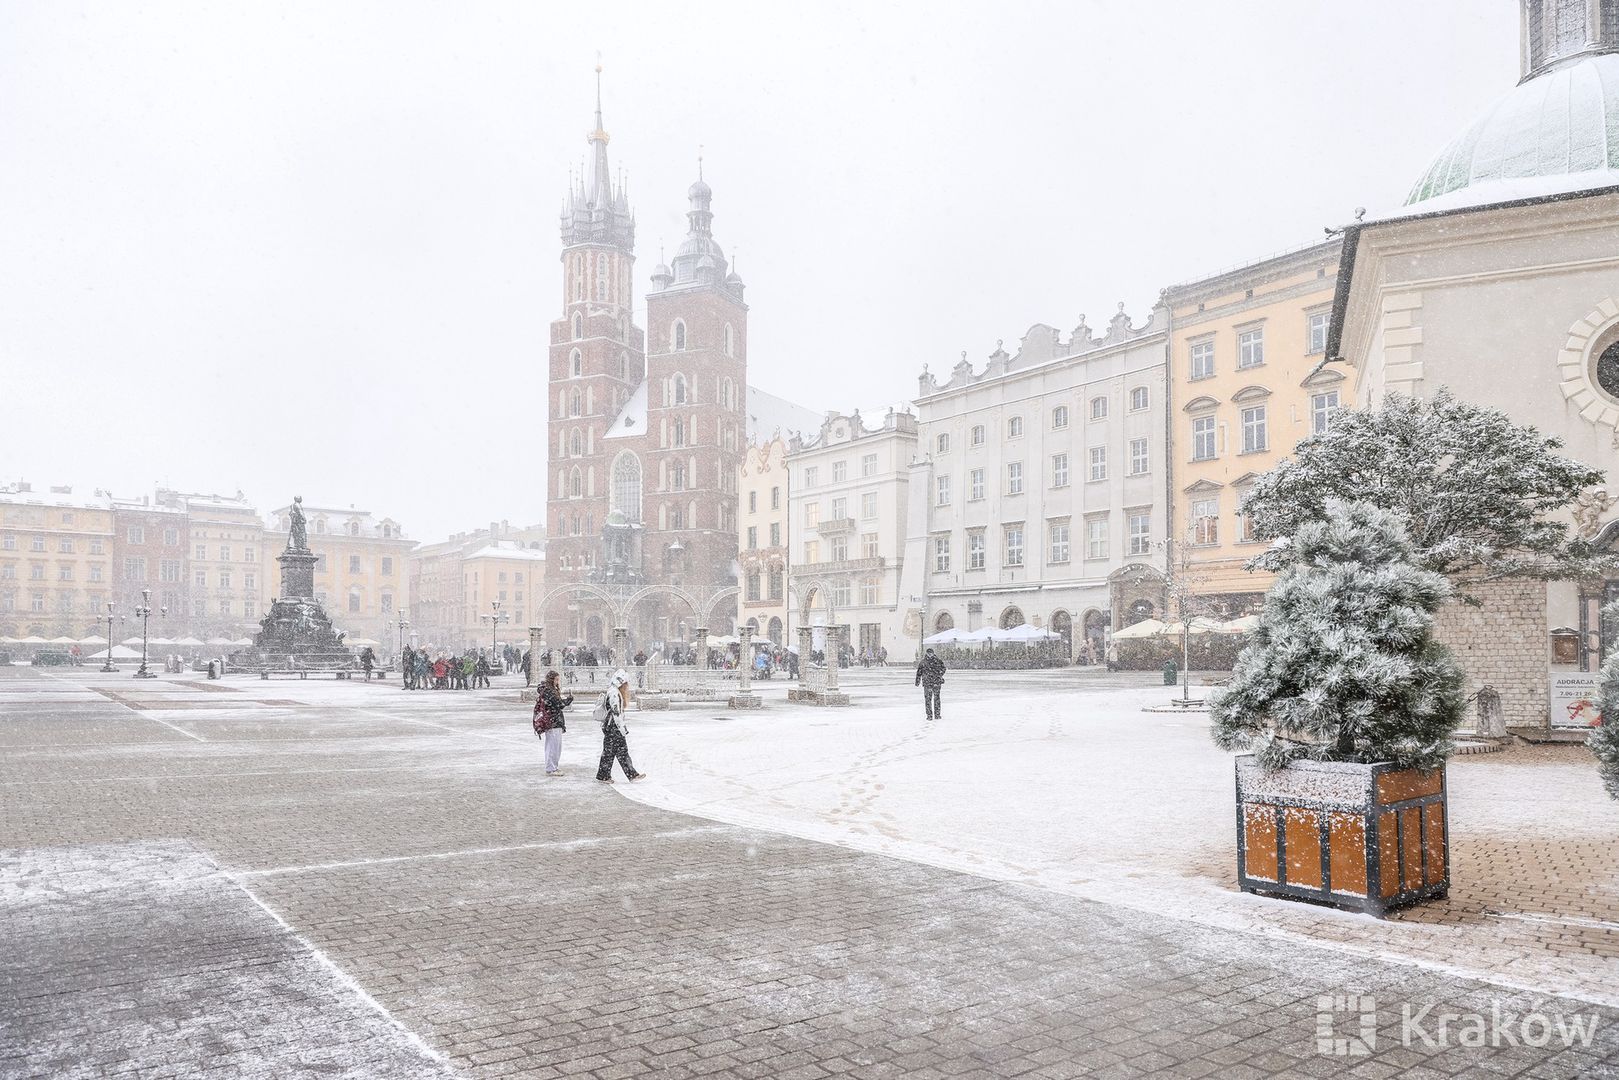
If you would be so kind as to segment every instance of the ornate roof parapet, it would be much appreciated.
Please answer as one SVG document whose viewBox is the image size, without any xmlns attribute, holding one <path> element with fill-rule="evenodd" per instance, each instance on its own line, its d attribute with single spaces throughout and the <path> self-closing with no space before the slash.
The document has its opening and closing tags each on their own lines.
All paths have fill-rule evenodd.
<svg viewBox="0 0 1619 1080">
<path fill-rule="evenodd" d="M 1033 324 L 1023 337 L 1017 355 L 1008 356 L 1000 340 L 981 372 L 975 372 L 965 350 L 952 369 L 949 379 L 943 382 L 925 367 L 919 379 L 919 397 L 926 397 L 978 384 L 1057 360 L 1083 358 L 1089 354 L 1164 332 L 1165 315 L 1162 309 L 1154 309 L 1147 320 L 1139 326 L 1134 325 L 1121 302 L 1104 335 L 1098 338 L 1082 316 L 1069 342 L 1064 343 L 1059 331 L 1046 324 Z"/>
</svg>

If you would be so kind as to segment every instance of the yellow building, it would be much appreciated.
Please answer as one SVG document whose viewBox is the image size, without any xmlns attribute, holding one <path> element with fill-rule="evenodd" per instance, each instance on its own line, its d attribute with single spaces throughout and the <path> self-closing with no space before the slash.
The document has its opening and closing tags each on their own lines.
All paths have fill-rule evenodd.
<svg viewBox="0 0 1619 1080">
<path fill-rule="evenodd" d="M 491 602 L 501 603 L 500 642 L 526 643 L 530 626 L 540 621 L 545 577 L 545 526 L 515 527 L 501 521 L 483 529 L 451 535 L 447 540 L 416 547 L 408 557 L 410 639 L 423 646 L 456 649 L 489 644 Z"/>
<path fill-rule="evenodd" d="M 1243 566 L 1259 549 L 1237 509 L 1252 482 L 1286 456 L 1296 442 L 1329 423 L 1334 410 L 1349 403 L 1343 375 L 1333 366 L 1312 376 L 1324 353 L 1341 247 L 1336 239 L 1164 290 L 1160 303 L 1170 311 L 1169 382 L 1170 539 L 1178 545 L 1172 564 L 1184 559 L 1186 588 L 1201 600 L 1194 612 L 1232 617 L 1257 610 L 1270 583 L 1270 575 L 1247 572 Z"/>
<path fill-rule="evenodd" d="M 755 639 L 786 646 L 790 620 L 786 581 L 789 562 L 789 471 L 786 465 L 787 443 L 779 434 L 765 443 L 750 445 L 744 454 L 737 487 L 740 502 L 738 547 L 741 576 L 740 622 L 753 625 Z M 730 634 L 734 626 L 720 632 Z"/>
<path fill-rule="evenodd" d="M 256 508 L 239 492 L 232 496 L 208 495 L 158 491 L 159 500 L 184 507 L 189 524 L 190 570 L 188 619 L 191 635 L 205 639 L 219 637 L 235 639 L 256 634 L 277 582 L 276 551 L 267 551 L 264 523 Z"/>
<path fill-rule="evenodd" d="M 106 605 L 112 598 L 115 539 L 111 500 L 99 491 L 92 496 L 76 496 L 70 487 L 54 487 L 46 492 L 35 492 L 27 482 L 0 488 L 0 637 L 81 638 L 106 632 Z"/>
<path fill-rule="evenodd" d="M 408 578 L 406 560 L 415 542 L 405 538 L 400 524 L 391 518 L 379 518 L 364 510 L 304 505 L 310 550 L 319 557 L 315 571 L 316 596 L 337 628 L 347 633 L 348 641 L 370 640 L 393 647 L 397 611 L 408 603 Z M 290 531 L 290 504 L 272 511 L 273 525 L 264 531 L 265 557 L 272 562 L 285 549 Z M 280 592 L 280 567 L 276 564 L 272 596 Z"/>
</svg>

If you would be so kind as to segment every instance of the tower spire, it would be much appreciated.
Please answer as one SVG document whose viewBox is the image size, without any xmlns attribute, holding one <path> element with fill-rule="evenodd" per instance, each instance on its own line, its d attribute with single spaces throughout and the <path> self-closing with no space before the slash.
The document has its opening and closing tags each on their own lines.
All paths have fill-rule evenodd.
<svg viewBox="0 0 1619 1080">
<path fill-rule="evenodd" d="M 612 188 L 607 153 L 607 147 L 610 140 L 603 123 L 601 100 L 601 76 L 603 68 L 599 55 L 595 68 L 596 78 L 596 95 L 595 126 L 586 139 L 593 147 L 593 173 L 589 190 L 588 200 L 595 207 L 604 208 L 612 204 Z"/>
</svg>

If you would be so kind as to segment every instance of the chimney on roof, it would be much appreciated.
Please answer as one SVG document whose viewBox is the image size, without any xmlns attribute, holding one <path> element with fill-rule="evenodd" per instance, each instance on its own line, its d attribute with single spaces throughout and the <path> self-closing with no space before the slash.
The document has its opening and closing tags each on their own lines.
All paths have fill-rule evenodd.
<svg viewBox="0 0 1619 1080">
<path fill-rule="evenodd" d="M 31 482 L 19 481 L 17 487 L 18 493 L 28 493 L 32 491 Z"/>
<path fill-rule="evenodd" d="M 57 494 L 68 495 L 72 493 L 72 489 L 71 485 L 55 485 L 50 488 L 51 494 Z"/>
</svg>

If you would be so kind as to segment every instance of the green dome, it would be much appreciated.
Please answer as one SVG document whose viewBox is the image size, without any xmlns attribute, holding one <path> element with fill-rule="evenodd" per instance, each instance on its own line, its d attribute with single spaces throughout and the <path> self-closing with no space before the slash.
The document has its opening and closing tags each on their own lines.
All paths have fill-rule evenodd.
<svg viewBox="0 0 1619 1080">
<path fill-rule="evenodd" d="M 1405 205 L 1421 210 L 1440 210 L 1619 184 L 1619 53 L 1604 53 L 1582 57 L 1578 62 L 1548 70 L 1518 85 L 1482 115 L 1438 156 L 1412 190 Z"/>
</svg>

